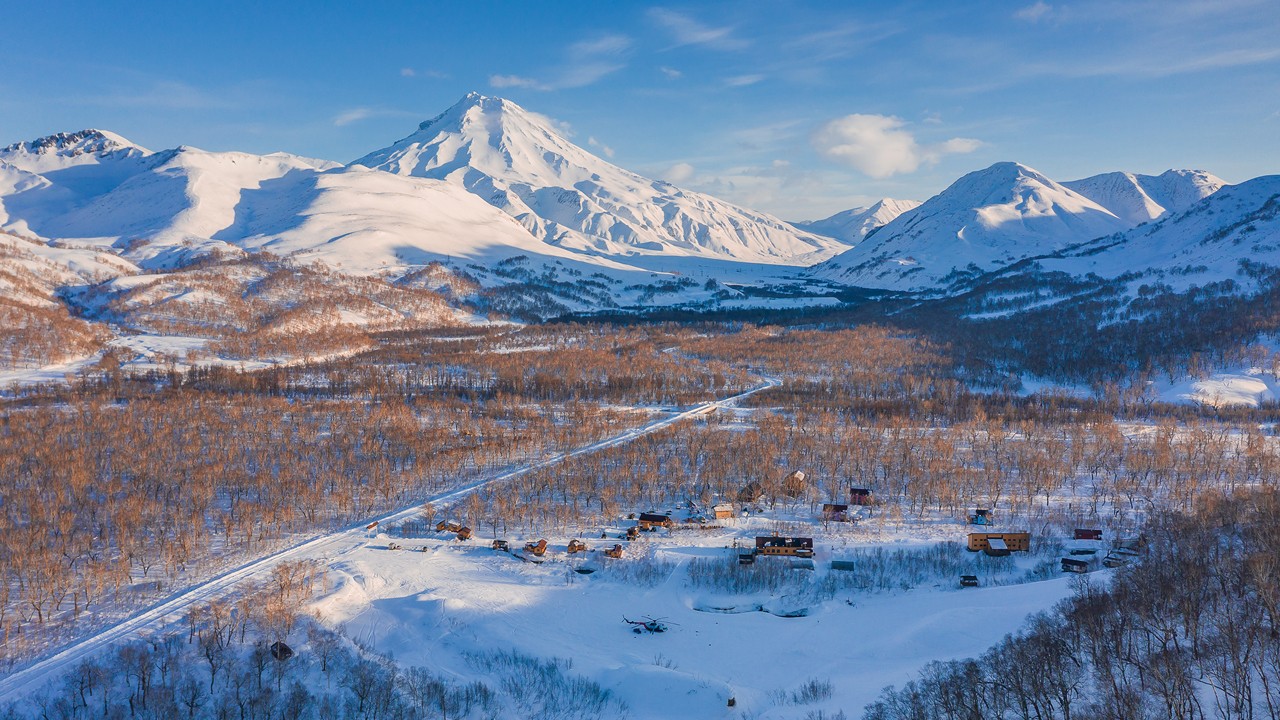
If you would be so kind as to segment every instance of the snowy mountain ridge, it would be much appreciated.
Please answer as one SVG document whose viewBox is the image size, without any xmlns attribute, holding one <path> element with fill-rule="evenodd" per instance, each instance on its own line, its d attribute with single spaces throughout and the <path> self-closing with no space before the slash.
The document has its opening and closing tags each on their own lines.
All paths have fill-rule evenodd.
<svg viewBox="0 0 1280 720">
<path fill-rule="evenodd" d="M 1127 229 L 1129 225 L 1103 206 L 1026 166 L 1011 162 L 1002 162 L 965 175 L 942 192 L 889 222 L 860 244 L 833 259 L 811 268 L 812 275 L 849 285 L 895 290 L 918 291 L 943 289 L 960 280 L 1003 267 L 1030 256 L 1052 252 L 1083 241 Z"/>
<path fill-rule="evenodd" d="M 821 220 L 796 222 L 795 226 L 820 235 L 831 237 L 851 245 L 857 244 L 873 231 L 887 224 L 902 214 L 919 206 L 920 201 L 884 198 L 868 206 L 854 208 L 840 212 Z"/>
<path fill-rule="evenodd" d="M 1172 213 L 1180 212 L 1225 186 L 1225 182 L 1210 173 L 1198 170 L 1171 170 L 1157 176 L 1143 175 L 1125 172 L 1113 172 L 1061 183 L 1066 187 L 1096 202 L 1122 219 L 1135 225 L 1157 219 Z"/>
</svg>

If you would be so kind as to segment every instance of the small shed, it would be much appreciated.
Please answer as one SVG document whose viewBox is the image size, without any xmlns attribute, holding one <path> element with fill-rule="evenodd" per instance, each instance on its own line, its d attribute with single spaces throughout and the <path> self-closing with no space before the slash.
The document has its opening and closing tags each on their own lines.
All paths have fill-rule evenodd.
<svg viewBox="0 0 1280 720">
<path fill-rule="evenodd" d="M 1070 558 L 1061 558 L 1061 567 L 1062 571 L 1071 573 L 1084 574 L 1089 572 L 1089 562 Z"/>
<path fill-rule="evenodd" d="M 270 652 L 273 658 L 280 661 L 284 661 L 293 657 L 295 653 L 288 645 L 283 642 L 277 641 L 270 646 Z"/>
<path fill-rule="evenodd" d="M 712 506 L 712 512 L 713 518 L 717 520 L 728 519 L 732 518 L 734 515 L 734 511 L 732 505 L 727 503 L 723 503 Z"/>
<path fill-rule="evenodd" d="M 1078 528 L 1074 530 L 1074 540 L 1102 540 L 1102 531 L 1098 529 L 1086 529 Z"/>
<path fill-rule="evenodd" d="M 740 489 L 736 498 L 739 503 L 753 503 L 760 499 L 764 494 L 760 483 L 756 481 L 752 481 Z"/>
<path fill-rule="evenodd" d="M 960 587 L 979 587 L 979 578 L 975 575 L 960 575 Z"/>
<path fill-rule="evenodd" d="M 867 488 L 850 487 L 849 491 L 850 495 L 850 504 L 861 506 L 869 506 L 874 504 L 874 496 L 872 490 Z"/>
<path fill-rule="evenodd" d="M 850 519 L 849 510 L 849 506 L 845 504 L 841 504 L 825 503 L 822 508 L 822 519 L 826 521 L 835 522 L 848 522 Z"/>
</svg>

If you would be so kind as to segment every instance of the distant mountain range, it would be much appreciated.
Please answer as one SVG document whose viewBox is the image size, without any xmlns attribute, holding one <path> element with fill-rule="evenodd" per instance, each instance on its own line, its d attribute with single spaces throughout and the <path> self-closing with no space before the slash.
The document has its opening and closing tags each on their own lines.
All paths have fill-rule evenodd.
<svg viewBox="0 0 1280 720">
<path fill-rule="evenodd" d="M 1061 184 L 1019 163 L 1003 162 L 965 175 L 939 194 L 867 234 L 865 241 L 839 256 L 813 268 L 812 275 L 849 285 L 907 291 L 940 291 L 1030 257 L 1056 252 L 1080 243 L 1121 232 L 1143 222 L 1190 209 L 1225 185 L 1221 180 L 1200 171 L 1170 171 L 1158 177 L 1113 173 Z"/>
<path fill-rule="evenodd" d="M 193 277 L 208 291 L 185 297 L 210 299 L 210 271 L 190 272 L 194 263 L 256 262 L 239 274 L 243 291 L 280 270 L 263 258 L 326 266 L 325 275 L 308 276 L 309 288 L 343 276 L 444 293 L 458 308 L 536 318 L 566 313 L 671 306 L 708 310 L 754 306 L 769 308 L 838 302 L 842 286 L 945 297 L 1033 260 L 1043 271 L 1100 278 L 1162 278 L 1166 287 L 1183 288 L 1240 277 L 1241 267 L 1280 265 L 1274 176 L 1232 186 L 1203 171 L 1173 170 L 1154 176 L 1117 172 L 1061 183 L 1019 163 L 1002 162 L 966 175 L 926 202 L 887 199 L 817 221 L 792 223 L 619 168 L 570 142 L 554 123 L 509 101 L 472 93 L 401 140 L 346 165 L 281 153 L 209 152 L 186 146 L 154 152 L 102 129 L 60 134 L 0 148 L 0 229 L 12 236 L 0 261 L 0 281 L 8 300 L 45 308 L 54 302 L 82 303 L 77 314 L 129 325 L 120 308 L 143 307 L 155 318 Z M 347 309 L 333 320 L 385 327 L 430 305 L 431 317 L 442 317 L 442 309 L 412 293 L 383 303 L 394 312 Z M 162 283 L 114 278 L 176 274 Z"/>
</svg>

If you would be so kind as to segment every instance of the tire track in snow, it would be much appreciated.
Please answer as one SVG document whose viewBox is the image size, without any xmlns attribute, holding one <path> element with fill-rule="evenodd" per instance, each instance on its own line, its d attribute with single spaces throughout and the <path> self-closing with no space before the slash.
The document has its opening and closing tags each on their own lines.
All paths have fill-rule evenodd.
<svg viewBox="0 0 1280 720">
<path fill-rule="evenodd" d="M 299 559 L 325 560 L 354 550 L 368 542 L 368 520 L 350 528 L 314 537 L 282 550 L 260 557 L 172 595 L 157 604 L 91 636 L 80 640 L 54 654 L 0 679 L 0 705 L 19 700 L 40 690 L 72 669 L 76 664 L 97 654 L 146 630 L 158 630 L 179 621 L 190 608 L 228 594 L 237 586 L 251 579 L 264 576 L 282 562 Z M 535 470 L 558 464 L 568 459 L 625 444 L 684 420 L 710 413 L 719 408 L 730 407 L 749 396 L 780 384 L 778 379 L 766 376 L 761 384 L 733 396 L 700 404 L 689 409 L 570 451 L 560 453 L 422 500 L 376 520 L 380 526 L 395 523 L 415 516 L 425 502 L 447 503 L 459 500 L 486 486 L 505 481 Z"/>
</svg>

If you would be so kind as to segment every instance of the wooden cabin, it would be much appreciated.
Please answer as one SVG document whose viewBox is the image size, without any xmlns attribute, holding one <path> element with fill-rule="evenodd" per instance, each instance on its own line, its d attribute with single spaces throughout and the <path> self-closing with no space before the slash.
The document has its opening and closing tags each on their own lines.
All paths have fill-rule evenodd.
<svg viewBox="0 0 1280 720">
<path fill-rule="evenodd" d="M 585 542 L 575 539 L 568 542 L 567 551 L 570 554 L 587 551 L 588 547 Z"/>
<path fill-rule="evenodd" d="M 466 541 L 472 537 L 473 532 L 470 527 L 465 527 L 458 528 L 456 537 L 460 541 Z"/>
<path fill-rule="evenodd" d="M 1011 532 L 1009 533 L 969 533 L 968 538 L 968 550 L 972 552 L 982 551 L 994 556 L 1006 555 L 1011 552 L 1025 552 L 1030 550 L 1030 532 Z"/>
<path fill-rule="evenodd" d="M 524 546 L 525 551 L 539 557 L 543 556 L 545 554 L 547 546 L 547 542 L 545 539 L 541 539 L 535 543 L 536 542 L 529 542 Z"/>
<path fill-rule="evenodd" d="M 669 515 L 650 513 L 641 513 L 638 520 L 640 530 L 652 530 L 658 527 L 671 528 L 673 525 L 673 521 Z"/>
<path fill-rule="evenodd" d="M 621 558 L 624 552 L 622 544 L 616 544 L 611 548 L 609 548 L 604 551 L 605 556 L 612 558 Z"/>
<path fill-rule="evenodd" d="M 850 520 L 849 509 L 849 505 L 843 504 L 824 503 L 822 510 L 822 520 L 832 522 L 847 522 Z"/>
<path fill-rule="evenodd" d="M 781 555 L 799 557 L 814 557 L 813 538 L 797 537 L 793 538 L 774 535 L 772 536 L 758 536 L 755 540 L 755 553 L 759 555 Z"/>
<path fill-rule="evenodd" d="M 509 541 L 502 539 L 494 539 L 491 544 L 492 549 L 500 551 L 509 551 L 510 549 Z"/>
<path fill-rule="evenodd" d="M 782 481 L 781 486 L 782 493 L 789 498 L 798 498 L 806 494 L 810 486 L 806 479 L 807 477 L 803 471 L 797 470 L 787 475 Z"/>
<path fill-rule="evenodd" d="M 850 504 L 860 506 L 870 506 L 874 504 L 874 496 L 872 490 L 868 488 L 864 488 L 850 487 L 849 491 L 850 495 Z"/>
<path fill-rule="evenodd" d="M 723 503 L 712 506 L 712 515 L 715 520 L 729 519 L 734 516 L 734 511 L 732 505 L 727 503 Z"/>
</svg>

